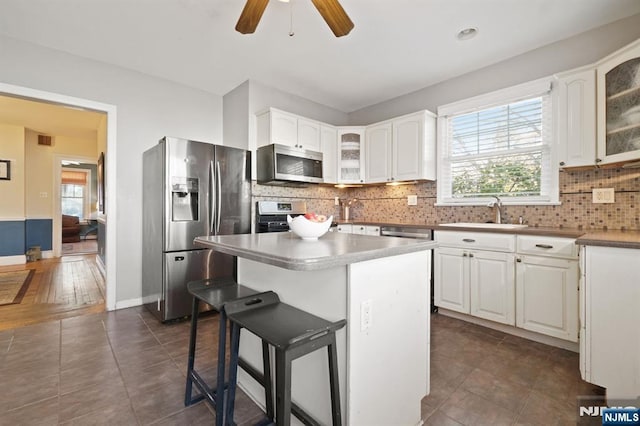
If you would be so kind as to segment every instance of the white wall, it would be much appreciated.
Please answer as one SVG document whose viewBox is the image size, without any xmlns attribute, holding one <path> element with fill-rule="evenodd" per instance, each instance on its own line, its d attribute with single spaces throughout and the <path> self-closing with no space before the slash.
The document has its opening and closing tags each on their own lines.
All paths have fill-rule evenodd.
<svg viewBox="0 0 640 426">
<path fill-rule="evenodd" d="M 349 123 L 355 125 L 371 124 L 386 119 L 424 109 L 436 112 L 437 106 L 540 78 L 595 62 L 640 37 L 640 14 L 632 16 L 578 35 L 531 51 L 501 62 L 384 102 L 349 113 Z"/>
<path fill-rule="evenodd" d="M 156 143 L 162 136 L 169 135 L 222 144 L 222 98 L 212 94 L 116 67 L 13 39 L 0 36 L 0 82 L 115 105 L 117 109 L 117 178 L 116 186 L 118 211 L 115 218 L 108 217 L 109 226 L 117 225 L 116 268 L 116 302 L 141 298 L 141 228 L 142 152 Z M 114 161 L 107 152 L 107 161 Z"/>
</svg>

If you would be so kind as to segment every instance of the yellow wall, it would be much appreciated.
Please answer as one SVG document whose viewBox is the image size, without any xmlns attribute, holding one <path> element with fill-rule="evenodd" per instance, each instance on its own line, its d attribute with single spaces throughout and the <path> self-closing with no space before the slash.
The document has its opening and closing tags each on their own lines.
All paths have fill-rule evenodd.
<svg viewBox="0 0 640 426">
<path fill-rule="evenodd" d="M 0 180 L 0 219 L 24 219 L 25 215 L 25 199 L 24 195 L 25 187 L 25 150 L 24 146 L 25 130 L 22 126 L 9 125 L 0 123 L 0 159 L 7 160 L 11 160 L 10 169 L 11 180 Z"/>
<path fill-rule="evenodd" d="M 31 219 L 46 218 L 51 218 L 53 215 L 52 190 L 53 192 L 53 164 L 52 147 L 38 145 L 38 133 L 28 129 L 25 132 L 25 152 L 26 164 L 25 187 L 25 202 L 26 216 Z"/>
<path fill-rule="evenodd" d="M 27 129 L 25 140 L 26 164 L 26 186 L 25 190 L 26 214 L 27 218 L 53 218 L 54 206 L 53 194 L 54 186 L 54 162 L 57 161 L 56 155 L 85 157 L 96 162 L 98 157 L 97 146 L 97 138 L 82 138 L 62 136 L 54 136 L 53 147 L 38 145 L 37 133 Z M 96 210 L 94 205 L 91 210 Z"/>
</svg>

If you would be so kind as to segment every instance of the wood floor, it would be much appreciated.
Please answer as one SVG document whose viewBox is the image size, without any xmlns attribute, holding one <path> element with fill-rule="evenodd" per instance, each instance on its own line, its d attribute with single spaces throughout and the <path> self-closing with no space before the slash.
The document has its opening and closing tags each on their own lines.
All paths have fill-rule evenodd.
<svg viewBox="0 0 640 426">
<path fill-rule="evenodd" d="M 89 313 L 103 312 L 105 308 L 105 281 L 96 262 L 96 254 L 65 256 L 53 259 L 45 259 L 21 265 L 0 266 L 0 271 L 11 271 L 29 269 L 35 269 L 35 273 L 21 304 L 0 306 L 0 330 L 5 330 L 31 324 L 72 317 Z"/>
</svg>

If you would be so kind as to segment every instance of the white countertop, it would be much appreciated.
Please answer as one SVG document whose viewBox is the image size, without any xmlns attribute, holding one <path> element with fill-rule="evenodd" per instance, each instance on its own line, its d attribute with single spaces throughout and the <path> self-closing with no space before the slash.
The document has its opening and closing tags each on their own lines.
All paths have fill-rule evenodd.
<svg viewBox="0 0 640 426">
<path fill-rule="evenodd" d="M 324 269 L 380 258 L 432 249 L 436 247 L 436 242 L 414 239 L 371 236 L 333 232 L 329 232 L 315 241 L 302 240 L 291 232 L 244 234 L 198 237 L 194 240 L 195 246 L 210 248 L 216 251 L 292 270 L 301 270 L 306 271 Z"/>
</svg>

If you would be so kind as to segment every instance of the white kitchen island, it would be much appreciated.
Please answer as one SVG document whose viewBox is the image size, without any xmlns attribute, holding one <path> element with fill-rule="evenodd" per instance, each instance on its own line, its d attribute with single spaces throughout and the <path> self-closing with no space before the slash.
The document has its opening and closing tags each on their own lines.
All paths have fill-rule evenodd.
<svg viewBox="0 0 640 426">
<path fill-rule="evenodd" d="M 330 232 L 316 241 L 304 241 L 289 232 L 202 237 L 195 239 L 197 245 L 236 256 L 238 261 L 238 282 L 257 291 L 275 290 L 282 301 L 331 321 L 347 318 L 347 326 L 337 333 L 340 387 L 344 425 L 415 425 L 421 422 L 420 401 L 429 391 L 430 277 L 431 250 L 436 243 L 429 241 L 388 237 L 380 237 Z M 327 352 L 322 349 L 293 362 L 292 399 L 322 424 L 331 424 Z M 261 352 L 259 340 L 244 329 L 241 336 L 240 355 L 261 372 Z M 263 390 L 251 377 L 239 370 L 239 386 L 259 403 L 264 404 Z"/>
</svg>

